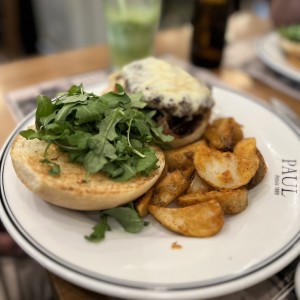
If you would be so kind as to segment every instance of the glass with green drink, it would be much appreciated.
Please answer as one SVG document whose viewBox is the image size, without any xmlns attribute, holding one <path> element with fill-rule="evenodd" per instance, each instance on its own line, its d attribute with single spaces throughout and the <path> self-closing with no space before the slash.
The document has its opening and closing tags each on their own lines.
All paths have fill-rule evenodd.
<svg viewBox="0 0 300 300">
<path fill-rule="evenodd" d="M 159 23 L 161 10 L 161 0 L 104 0 L 104 8 L 108 41 L 112 62 L 112 67 L 115 69 L 119 69 L 124 65 L 134 60 L 143 58 L 149 56 L 153 53 L 155 33 L 156 33 Z"/>
</svg>

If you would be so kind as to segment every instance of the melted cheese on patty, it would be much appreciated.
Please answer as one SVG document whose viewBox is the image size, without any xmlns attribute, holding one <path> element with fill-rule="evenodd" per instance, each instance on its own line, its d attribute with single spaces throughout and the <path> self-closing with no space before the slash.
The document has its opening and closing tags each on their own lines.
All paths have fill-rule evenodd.
<svg viewBox="0 0 300 300">
<path fill-rule="evenodd" d="M 214 103 L 211 96 L 211 91 L 205 84 L 200 82 L 182 69 L 166 62 L 152 57 L 150 57 L 145 59 L 139 60 L 127 65 L 122 69 L 121 73 L 125 83 L 125 89 L 130 93 L 142 92 L 144 96 L 144 100 L 147 102 L 149 107 L 166 111 L 172 115 L 178 117 L 190 117 L 202 111 L 203 109 L 212 107 Z"/>
</svg>

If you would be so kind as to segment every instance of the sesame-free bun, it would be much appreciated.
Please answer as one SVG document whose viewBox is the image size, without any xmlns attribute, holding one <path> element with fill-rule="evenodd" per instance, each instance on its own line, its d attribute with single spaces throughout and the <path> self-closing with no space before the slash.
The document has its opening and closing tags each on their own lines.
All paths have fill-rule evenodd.
<svg viewBox="0 0 300 300">
<path fill-rule="evenodd" d="M 48 175 L 49 165 L 41 163 L 47 143 L 37 139 L 31 140 L 27 140 L 18 134 L 13 144 L 11 150 L 11 155 L 13 166 L 17 175 L 26 187 L 42 199 L 52 204 L 70 209 L 87 211 L 109 209 L 125 204 L 134 200 L 143 194 L 155 184 L 161 174 L 165 164 L 164 154 L 159 148 L 155 148 L 159 166 L 148 176 L 139 176 L 125 182 L 117 182 L 110 179 L 101 172 L 90 174 L 86 181 L 86 171 L 82 165 L 70 162 L 68 154 L 60 151 L 53 143 L 48 150 L 48 159 L 60 165 L 60 175 L 56 176 Z"/>
</svg>

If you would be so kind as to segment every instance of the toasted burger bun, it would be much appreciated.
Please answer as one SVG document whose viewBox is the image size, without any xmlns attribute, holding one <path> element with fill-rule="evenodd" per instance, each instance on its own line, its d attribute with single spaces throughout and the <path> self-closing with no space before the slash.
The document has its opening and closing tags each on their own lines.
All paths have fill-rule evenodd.
<svg viewBox="0 0 300 300">
<path fill-rule="evenodd" d="M 48 151 L 48 159 L 60 165 L 61 171 L 60 176 L 53 176 L 48 174 L 49 166 L 41 162 L 46 145 L 46 143 L 36 139 L 32 140 L 28 140 L 18 135 L 12 146 L 11 153 L 12 162 L 17 175 L 27 188 L 44 200 L 55 205 L 71 209 L 88 211 L 95 210 L 100 210 L 112 208 L 125 204 L 134 200 L 151 188 L 158 179 L 163 170 L 165 164 L 164 153 L 156 147 L 159 167 L 148 176 L 139 176 L 126 182 L 119 182 L 113 181 L 100 172 L 89 175 L 87 182 L 86 179 L 86 172 L 82 165 L 70 162 L 68 154 L 60 151 L 55 145 L 51 145 Z"/>
<path fill-rule="evenodd" d="M 109 79 L 109 85 L 106 91 L 114 90 L 116 82 L 121 84 L 127 93 L 133 93 L 142 92 L 148 107 L 156 109 L 158 113 L 156 117 L 157 124 L 163 127 L 165 134 L 173 135 L 174 139 L 170 144 L 174 148 L 183 146 L 198 140 L 203 134 L 208 124 L 214 102 L 212 98 L 210 88 L 180 68 L 158 59 L 151 57 L 136 61 L 125 66 L 119 71 L 112 74 Z"/>
<path fill-rule="evenodd" d="M 300 43 L 295 41 L 290 40 L 284 37 L 280 36 L 279 41 L 279 45 L 280 47 L 283 51 L 286 56 L 287 59 L 294 67 L 299 68 L 300 68 Z"/>
</svg>

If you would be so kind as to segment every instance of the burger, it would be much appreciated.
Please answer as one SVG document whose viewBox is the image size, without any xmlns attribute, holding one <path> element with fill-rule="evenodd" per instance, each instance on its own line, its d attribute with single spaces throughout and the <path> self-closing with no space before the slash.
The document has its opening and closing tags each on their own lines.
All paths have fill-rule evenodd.
<svg viewBox="0 0 300 300">
<path fill-rule="evenodd" d="M 125 66 L 119 71 L 110 76 L 110 89 L 112 89 L 116 83 L 120 83 L 124 88 L 127 93 L 142 93 L 144 100 L 149 108 L 155 109 L 157 112 L 154 117 L 157 124 L 163 127 L 164 133 L 173 136 L 173 141 L 169 143 L 172 147 L 180 147 L 191 143 L 199 139 L 203 134 L 208 124 L 214 102 L 211 94 L 211 90 L 205 83 L 201 82 L 182 69 L 163 60 L 151 57 L 135 61 Z"/>
<path fill-rule="evenodd" d="M 22 131 L 16 138 L 11 149 L 12 162 L 17 175 L 24 185 L 41 199 L 62 207 L 78 210 L 103 210 L 120 206 L 136 199 L 152 187 L 162 174 L 165 164 L 165 158 L 161 146 L 165 144 L 178 147 L 194 142 L 202 136 L 208 123 L 214 102 L 211 96 L 211 90 L 205 84 L 200 82 L 183 70 L 168 63 L 151 57 L 131 63 L 110 77 L 111 91 L 100 96 L 85 92 L 82 86 L 73 86 L 53 100 L 41 95 L 37 99 L 35 126 Z"/>
</svg>

